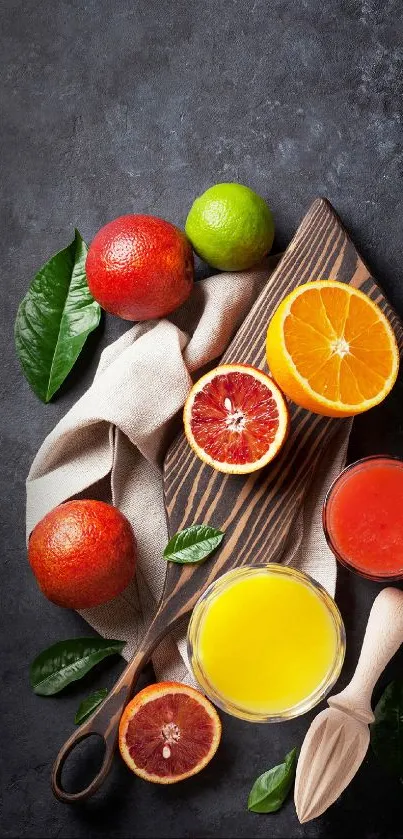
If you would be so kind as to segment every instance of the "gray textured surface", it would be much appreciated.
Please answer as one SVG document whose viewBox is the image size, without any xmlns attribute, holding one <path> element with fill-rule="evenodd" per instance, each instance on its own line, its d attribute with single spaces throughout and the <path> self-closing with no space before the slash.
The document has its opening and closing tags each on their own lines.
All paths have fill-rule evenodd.
<svg viewBox="0 0 403 839">
<path fill-rule="evenodd" d="M 43 437 L 90 383 L 101 348 L 128 327 L 121 321 L 108 317 L 57 400 L 47 408 L 38 402 L 23 379 L 13 350 L 12 329 L 16 308 L 34 272 L 49 255 L 68 243 L 76 224 L 88 242 L 108 219 L 129 211 L 153 212 L 182 225 L 194 196 L 216 181 L 240 180 L 266 196 L 276 216 L 278 249 L 286 244 L 311 200 L 321 193 L 333 202 L 398 310 L 403 314 L 402 255 L 402 0 L 270 0 L 227 0 L 159 2 L 154 0 L 23 1 L 5 0 L 2 7 L 2 97 L 5 116 L 2 127 L 3 233 L 1 330 L 2 348 L 2 467 L 0 473 L 2 516 L 1 664 L 2 668 L 0 756 L 3 796 L 0 830 L 2 837 L 341 837 L 361 836 L 376 839 L 401 836 L 401 785 L 386 777 L 370 755 L 345 795 L 321 820 L 299 827 L 291 799 L 278 815 L 262 816 L 246 813 L 246 797 L 253 778 L 302 741 L 309 718 L 277 726 L 252 726 L 225 717 L 223 743 L 217 758 L 202 775 L 176 787 L 161 789 L 132 778 L 118 759 L 107 787 L 86 806 L 75 810 L 56 803 L 49 790 L 49 768 L 59 745 L 71 731 L 76 706 L 92 681 L 57 699 L 39 699 L 30 692 L 27 681 L 28 663 L 43 647 L 59 639 L 88 631 L 80 617 L 52 606 L 40 596 L 24 559 L 24 480 L 31 461 Z M 401 387 L 387 405 L 357 422 L 351 455 L 383 449 L 403 453 Z M 348 632 L 348 654 L 342 682 L 348 678 L 357 655 L 370 605 L 377 587 L 340 572 L 338 597 Z M 120 665 L 111 665 L 95 679 L 95 686 L 111 683 Z M 399 654 L 382 679 L 402 671 L 403 657 Z"/>
</svg>

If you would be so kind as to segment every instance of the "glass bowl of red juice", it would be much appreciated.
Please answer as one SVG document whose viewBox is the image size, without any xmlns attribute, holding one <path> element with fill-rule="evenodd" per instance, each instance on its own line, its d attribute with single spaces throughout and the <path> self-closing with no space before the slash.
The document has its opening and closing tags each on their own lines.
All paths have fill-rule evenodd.
<svg viewBox="0 0 403 839">
<path fill-rule="evenodd" d="M 386 455 L 376 455 L 359 460 L 345 468 L 332 484 L 326 496 L 323 507 L 323 527 L 328 544 L 335 556 L 343 565 L 369 579 L 383 582 L 403 579 L 403 458 Z"/>
</svg>

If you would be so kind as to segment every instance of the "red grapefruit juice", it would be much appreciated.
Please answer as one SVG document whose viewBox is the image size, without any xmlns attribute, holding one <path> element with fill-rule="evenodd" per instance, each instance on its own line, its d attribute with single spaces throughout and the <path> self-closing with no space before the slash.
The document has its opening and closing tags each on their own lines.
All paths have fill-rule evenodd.
<svg viewBox="0 0 403 839">
<path fill-rule="evenodd" d="M 378 580 L 403 579 L 403 460 L 386 456 L 377 456 L 363 459 L 346 468 L 331 486 L 325 501 L 323 511 L 323 524 L 328 544 L 336 556 L 341 562 L 364 576 Z"/>
</svg>

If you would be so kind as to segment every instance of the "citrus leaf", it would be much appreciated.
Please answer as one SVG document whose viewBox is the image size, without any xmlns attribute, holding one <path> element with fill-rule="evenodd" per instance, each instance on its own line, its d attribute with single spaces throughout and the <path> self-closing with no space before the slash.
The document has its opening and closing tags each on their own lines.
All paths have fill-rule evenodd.
<svg viewBox="0 0 403 839">
<path fill-rule="evenodd" d="M 73 243 L 55 255 L 38 271 L 18 309 L 15 325 L 15 340 L 16 350 L 25 376 L 36 395 L 46 403 L 51 399 L 70 371 L 78 357 L 89 333 L 95 329 L 100 321 L 101 309 L 89 291 L 85 271 L 87 247 L 77 229 Z"/>
<path fill-rule="evenodd" d="M 108 693 L 108 688 L 102 688 L 90 695 L 81 702 L 77 711 L 75 718 L 75 724 L 79 725 L 86 721 L 105 698 Z"/>
<path fill-rule="evenodd" d="M 287 754 L 283 763 L 276 766 L 259 776 L 253 785 L 248 800 L 248 810 L 259 813 L 270 813 L 275 812 L 281 808 L 292 786 L 295 774 L 297 749 L 295 747 L 291 752 Z"/>
<path fill-rule="evenodd" d="M 94 637 L 70 639 L 56 643 L 40 653 L 33 662 L 30 669 L 30 682 L 33 689 L 36 694 L 48 696 L 56 694 L 72 682 L 80 679 L 105 657 L 122 652 L 125 645 L 124 641 L 113 640 Z"/>
<path fill-rule="evenodd" d="M 163 554 L 164 558 L 170 561 L 182 564 L 188 564 L 197 563 L 207 558 L 220 544 L 224 537 L 224 533 L 212 527 L 205 525 L 192 525 L 176 534 L 171 538 L 166 547 Z"/>
<path fill-rule="evenodd" d="M 374 712 L 375 720 L 370 727 L 372 748 L 380 763 L 392 774 L 396 775 L 403 783 L 403 680 L 395 680 L 388 685 L 377 704 Z"/>
</svg>

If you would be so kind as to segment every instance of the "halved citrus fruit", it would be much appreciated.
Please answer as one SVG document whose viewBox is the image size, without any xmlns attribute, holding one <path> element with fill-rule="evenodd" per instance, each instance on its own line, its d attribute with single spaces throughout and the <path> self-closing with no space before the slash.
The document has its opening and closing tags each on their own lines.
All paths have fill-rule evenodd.
<svg viewBox="0 0 403 839">
<path fill-rule="evenodd" d="M 220 365 L 202 377 L 191 389 L 184 407 L 184 427 L 189 444 L 200 459 L 220 472 L 235 474 L 246 474 L 257 470 L 268 464 L 279 451 L 287 435 L 289 423 L 288 409 L 284 397 L 275 382 L 266 374 L 252 367 L 239 364 Z"/>
<path fill-rule="evenodd" d="M 119 731 L 119 744 L 121 755 L 130 769 L 139 776 L 151 782 L 163 784 L 175 783 L 197 773 L 203 769 L 215 754 L 221 738 L 221 723 L 215 708 L 203 694 L 188 685 L 172 682 L 162 682 L 147 687 L 138 693 L 125 709 L 120 722 Z"/>
<path fill-rule="evenodd" d="M 399 352 L 391 325 L 379 307 L 365 294 L 352 286 L 333 280 L 319 280 L 299 286 L 282 301 L 269 324 L 267 335 L 267 360 L 271 373 L 286 395 L 299 405 L 315 413 L 335 417 L 351 416 L 366 411 L 381 402 L 390 391 L 396 379 L 399 365 Z"/>
</svg>

